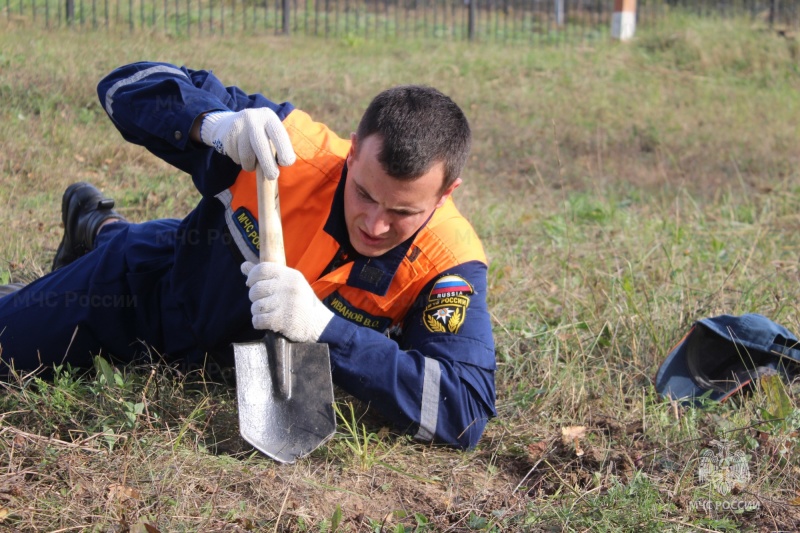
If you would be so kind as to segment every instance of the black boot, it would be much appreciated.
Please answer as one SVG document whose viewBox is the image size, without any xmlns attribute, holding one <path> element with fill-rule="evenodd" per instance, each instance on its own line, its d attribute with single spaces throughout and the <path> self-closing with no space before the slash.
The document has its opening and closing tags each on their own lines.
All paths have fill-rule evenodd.
<svg viewBox="0 0 800 533">
<path fill-rule="evenodd" d="M 121 221 L 127 221 L 124 217 L 112 209 L 115 204 L 114 200 L 103 196 L 101 192 L 89 183 L 79 182 L 69 186 L 64 193 L 62 200 L 62 220 L 64 228 L 64 235 L 55 255 L 52 268 L 54 270 L 69 264 L 93 249 L 96 235 L 102 223 L 109 219 L 115 218 Z"/>
</svg>

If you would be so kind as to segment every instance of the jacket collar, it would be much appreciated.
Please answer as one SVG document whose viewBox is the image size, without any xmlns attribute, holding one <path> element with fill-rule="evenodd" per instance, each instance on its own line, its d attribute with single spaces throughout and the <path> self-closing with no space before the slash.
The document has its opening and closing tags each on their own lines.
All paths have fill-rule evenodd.
<svg viewBox="0 0 800 533">
<path fill-rule="evenodd" d="M 418 234 L 427 224 L 430 218 L 408 239 L 379 257 L 366 257 L 355 251 L 351 244 L 347 230 L 344 213 L 344 191 L 347 175 L 347 167 L 346 162 L 334 195 L 329 216 L 324 227 L 325 231 L 329 234 L 339 243 L 341 250 L 346 256 L 345 262 L 352 261 L 353 266 L 346 285 L 356 288 L 361 289 L 379 296 L 383 296 L 387 293 L 393 279 L 404 258 L 409 252 Z"/>
</svg>

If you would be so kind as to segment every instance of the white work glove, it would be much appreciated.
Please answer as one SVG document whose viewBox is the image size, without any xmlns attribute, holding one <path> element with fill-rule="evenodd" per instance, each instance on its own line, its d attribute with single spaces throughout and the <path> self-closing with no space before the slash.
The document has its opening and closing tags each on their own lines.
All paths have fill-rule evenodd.
<svg viewBox="0 0 800 533">
<path fill-rule="evenodd" d="M 260 263 L 244 262 L 241 266 L 241 270 L 247 277 L 247 286 L 250 287 L 249 296 L 252 303 L 251 310 L 253 326 L 257 329 L 274 331 L 282 334 L 291 341 L 300 342 L 316 342 L 334 315 L 317 297 L 310 285 L 299 271 L 276 263 L 264 262 Z"/>
<path fill-rule="evenodd" d="M 276 179 L 280 173 L 275 160 L 282 166 L 288 166 L 294 163 L 296 158 L 289 136 L 279 117 L 270 108 L 253 108 L 237 112 L 221 111 L 208 113 L 203 119 L 200 130 L 200 137 L 203 143 L 214 148 L 220 153 L 229 157 L 247 171 L 255 170 L 256 162 L 260 162 L 266 179 Z"/>
</svg>

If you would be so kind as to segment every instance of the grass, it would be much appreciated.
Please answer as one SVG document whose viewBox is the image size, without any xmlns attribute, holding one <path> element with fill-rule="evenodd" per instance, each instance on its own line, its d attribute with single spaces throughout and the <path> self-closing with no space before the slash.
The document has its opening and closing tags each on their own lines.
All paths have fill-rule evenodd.
<svg viewBox="0 0 800 533">
<path fill-rule="evenodd" d="M 482 237 L 491 261 L 489 298 L 498 350 L 498 416 L 475 451 L 461 452 L 418 444 L 387 429 L 378 415 L 336 392 L 341 415 L 337 437 L 294 466 L 278 466 L 238 439 L 234 392 L 198 373 L 187 377 L 167 368 L 111 368 L 100 363 L 86 372 L 62 367 L 51 380 L 24 374 L 6 382 L 0 399 L 0 526 L 13 531 L 147 531 L 276 531 L 793 531 L 800 522 L 797 388 L 772 386 L 727 403 L 687 409 L 658 400 L 652 380 L 660 362 L 696 319 L 723 314 L 761 313 L 800 333 L 798 299 L 800 66 L 796 42 L 749 22 L 680 20 L 640 33 L 633 43 L 535 49 L 441 42 L 389 43 L 261 37 L 191 39 L 9 28 L 0 33 L 0 228 L 0 279 L 27 281 L 47 271 L 60 236 L 60 194 L 71 181 L 88 178 L 118 200 L 132 221 L 186 214 L 198 199 L 190 180 L 120 138 L 98 104 L 93 87 L 106 72 L 127 61 L 157 59 L 213 70 L 224 82 L 293 102 L 346 136 L 373 94 L 390 85 L 409 82 L 435 84 L 464 107 L 474 129 L 475 149 L 455 199 Z M 757 502 L 757 510 L 724 509 L 725 499 L 697 479 L 700 452 L 725 438 L 746 452 L 751 479 L 731 500 Z M 562 437 L 562 428 L 586 428 L 578 443 Z"/>
</svg>

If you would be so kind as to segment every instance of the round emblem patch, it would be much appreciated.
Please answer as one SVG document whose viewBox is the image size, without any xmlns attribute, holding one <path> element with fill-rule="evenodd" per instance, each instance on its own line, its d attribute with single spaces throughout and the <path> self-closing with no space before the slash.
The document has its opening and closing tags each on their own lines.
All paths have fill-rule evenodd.
<svg viewBox="0 0 800 533">
<path fill-rule="evenodd" d="M 474 290 L 468 282 L 459 276 L 453 275 L 447 275 L 438 279 L 431 290 L 423 315 L 426 328 L 430 331 L 436 333 L 457 333 L 463 323 L 470 300 L 469 296 L 473 294 Z"/>
</svg>

